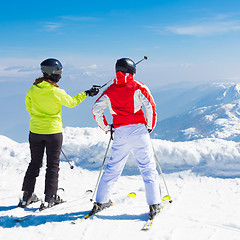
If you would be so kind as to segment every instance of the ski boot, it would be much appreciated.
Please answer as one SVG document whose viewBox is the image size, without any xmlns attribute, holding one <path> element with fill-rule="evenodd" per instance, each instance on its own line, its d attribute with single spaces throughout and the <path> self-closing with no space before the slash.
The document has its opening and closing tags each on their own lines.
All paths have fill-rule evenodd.
<svg viewBox="0 0 240 240">
<path fill-rule="evenodd" d="M 149 219 L 151 220 L 160 212 L 161 206 L 160 204 L 152 204 L 154 205 L 149 205 L 150 212 L 149 213 Z"/>
<path fill-rule="evenodd" d="M 35 194 L 31 192 L 24 191 L 23 196 L 22 200 L 21 198 L 18 205 L 18 207 L 24 208 L 29 205 L 35 202 L 38 202 L 39 200 L 36 195 L 37 194 Z"/>
<path fill-rule="evenodd" d="M 106 203 L 104 203 L 94 202 L 93 209 L 90 211 L 89 216 L 91 216 L 101 211 L 106 208 L 108 208 L 113 205 L 112 201 L 110 200 Z"/>
<path fill-rule="evenodd" d="M 57 195 L 45 195 L 45 202 L 41 203 L 39 210 L 41 211 L 47 208 L 50 208 L 56 205 L 65 202 Z"/>
</svg>

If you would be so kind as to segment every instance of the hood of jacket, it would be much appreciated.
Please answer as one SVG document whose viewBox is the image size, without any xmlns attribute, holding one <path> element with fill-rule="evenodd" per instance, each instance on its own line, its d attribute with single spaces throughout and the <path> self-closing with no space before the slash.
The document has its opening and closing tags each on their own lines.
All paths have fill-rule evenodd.
<svg viewBox="0 0 240 240">
<path fill-rule="evenodd" d="M 116 78 L 114 80 L 114 84 L 119 85 L 123 85 L 129 82 L 134 80 L 132 75 L 129 73 L 124 73 L 119 71 L 119 72 L 116 73 Z"/>
</svg>

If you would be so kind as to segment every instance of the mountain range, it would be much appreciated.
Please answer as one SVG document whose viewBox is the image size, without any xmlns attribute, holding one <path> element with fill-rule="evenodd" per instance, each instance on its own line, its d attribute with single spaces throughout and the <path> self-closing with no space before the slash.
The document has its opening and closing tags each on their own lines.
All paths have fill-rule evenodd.
<svg viewBox="0 0 240 240">
<path fill-rule="evenodd" d="M 151 89 L 157 107 L 158 121 L 157 125 L 151 135 L 152 138 L 159 138 L 163 140 L 176 141 L 189 141 L 206 138 L 218 138 L 226 140 L 239 141 L 240 125 L 240 84 L 230 83 L 204 83 L 198 84 L 178 83 L 164 86 L 157 89 Z M 17 85 L 13 84 L 9 87 L 16 90 L 8 92 L 9 86 L 5 83 L 0 83 L 1 87 L 0 91 L 1 95 L 0 100 L 0 134 L 8 137 L 18 142 L 24 142 L 28 141 L 28 137 L 29 115 L 25 108 L 25 94 L 29 86 L 27 83 Z M 72 109 L 62 108 L 63 127 L 98 127 L 93 118 L 91 109 L 96 98 L 87 98 L 83 103 Z M 83 90 L 76 89 L 71 91 L 67 91 L 72 97 Z M 106 109 L 106 114 L 110 124 L 111 118 Z"/>
<path fill-rule="evenodd" d="M 159 121 L 153 135 L 156 138 L 173 141 L 188 141 L 205 138 L 217 138 L 235 141 L 239 141 L 240 137 L 240 84 L 212 84 L 210 85 L 200 85 L 182 92 L 181 91 L 168 101 L 168 109 L 172 109 L 176 114 L 168 117 Z M 160 103 L 158 107 L 162 107 Z M 161 100 L 160 98 L 156 100 Z"/>
</svg>

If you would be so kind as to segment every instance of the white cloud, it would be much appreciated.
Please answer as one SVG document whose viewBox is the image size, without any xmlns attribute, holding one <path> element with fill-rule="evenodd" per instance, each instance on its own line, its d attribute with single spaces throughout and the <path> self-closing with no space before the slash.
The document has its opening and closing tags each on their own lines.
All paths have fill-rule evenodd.
<svg viewBox="0 0 240 240">
<path fill-rule="evenodd" d="M 179 26 L 168 26 L 164 28 L 165 31 L 180 35 L 184 35 L 201 36 L 205 36 L 219 34 L 224 34 L 229 32 L 233 32 L 240 31 L 240 22 L 236 21 L 219 21 L 217 22 L 212 22 L 195 24 L 191 25 Z"/>
<path fill-rule="evenodd" d="M 83 22 L 81 23 L 94 22 L 101 20 L 101 19 L 96 17 L 80 16 L 72 16 L 68 15 L 70 16 L 58 16 L 56 19 L 56 21 L 50 21 L 43 23 L 43 25 L 42 29 L 45 31 L 56 31 L 67 26 L 69 26 L 69 24 L 73 24 L 74 22 L 78 24 L 78 23 Z"/>
<path fill-rule="evenodd" d="M 0 67 L 0 78 L 3 79 L 7 77 L 12 77 L 16 78 L 16 80 L 23 78 L 21 77 L 33 76 L 31 75 L 36 74 L 36 68 L 18 66 L 14 66 L 12 67 Z"/>
<path fill-rule="evenodd" d="M 98 68 L 97 64 L 93 64 L 89 66 L 89 69 L 97 69 Z"/>
<path fill-rule="evenodd" d="M 55 31 L 59 29 L 61 26 L 62 28 L 62 24 L 58 22 L 48 22 L 44 24 L 43 29 L 46 31 Z"/>
<path fill-rule="evenodd" d="M 163 26 L 148 26 L 148 28 L 153 30 L 154 31 L 162 33 L 171 33 L 179 35 L 201 36 L 209 36 L 219 34 L 225 34 L 231 32 L 236 32 L 240 31 L 240 21 L 238 16 L 234 15 L 220 14 L 218 14 L 211 18 L 191 19 L 190 19 L 188 23 Z"/>
<path fill-rule="evenodd" d="M 0 81 L 6 81 L 10 79 L 14 81 L 19 81 L 19 82 L 35 76 L 40 73 L 39 60 L 30 58 L 29 59 L 23 58 L 0 58 Z"/>
</svg>

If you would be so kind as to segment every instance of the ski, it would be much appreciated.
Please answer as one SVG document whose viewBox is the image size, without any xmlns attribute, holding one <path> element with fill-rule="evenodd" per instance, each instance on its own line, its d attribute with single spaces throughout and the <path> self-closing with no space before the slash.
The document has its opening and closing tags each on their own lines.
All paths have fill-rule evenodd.
<svg viewBox="0 0 240 240">
<path fill-rule="evenodd" d="M 34 194 L 34 199 L 32 200 L 31 201 L 32 197 L 27 202 L 20 199 L 19 204 L 16 206 L 19 208 L 26 208 L 33 205 L 34 204 L 40 201 L 43 201 L 40 199 Z"/>
<path fill-rule="evenodd" d="M 24 215 L 24 217 L 27 211 L 28 215 L 34 212 L 38 209 L 37 206 L 38 203 L 42 201 L 41 199 L 37 198 L 37 200 L 33 202 L 30 202 L 24 207 L 21 206 L 21 199 L 19 199 L 19 201 L 18 205 L 14 206 L 13 207 L 13 208 L 9 210 L 9 215 L 12 216 L 13 220 L 18 217 L 15 216 Z"/>
<path fill-rule="evenodd" d="M 68 201 L 63 201 L 50 207 L 45 208 L 40 210 L 40 208 L 38 208 L 34 211 L 33 212 L 33 213 L 25 215 L 26 216 L 19 217 L 15 217 L 13 218 L 14 222 L 22 222 L 27 220 L 43 212 L 47 212 L 50 211 L 55 210 L 56 207 L 63 204 L 67 203 L 71 203 L 74 202 L 79 201 L 79 199 L 76 199 Z M 92 193 L 92 190 L 87 190 L 80 198 L 80 199 L 86 197 L 91 193 Z"/>
<path fill-rule="evenodd" d="M 164 196 L 162 200 L 161 206 L 160 207 L 160 211 L 153 217 L 155 218 L 149 219 L 147 220 L 143 226 L 141 230 L 146 231 L 150 230 L 154 221 L 159 214 L 167 204 L 172 202 L 171 198 L 167 195 L 168 196 Z"/>
<path fill-rule="evenodd" d="M 77 220 L 71 221 L 71 224 L 76 224 L 84 220 L 89 219 L 96 215 L 104 210 L 103 208 L 103 210 L 91 215 L 89 214 L 90 212 L 84 216 L 76 219 Z M 111 203 L 113 204 L 110 207 L 125 201 L 125 200 L 132 199 L 136 197 L 136 193 L 132 192 L 130 193 L 126 196 L 121 199 Z"/>
<path fill-rule="evenodd" d="M 144 231 L 150 230 L 150 229 L 152 225 L 154 220 L 158 214 L 152 219 L 148 219 L 142 228 L 143 232 Z"/>
<path fill-rule="evenodd" d="M 34 216 L 36 216 L 36 214 L 38 214 L 44 211 L 45 213 L 47 209 L 49 211 L 50 211 L 54 209 L 55 207 L 67 202 L 68 201 L 63 201 L 50 207 L 45 208 L 40 210 L 40 208 L 37 208 L 35 211 L 34 210 L 32 214 L 29 214 L 22 217 L 15 217 L 14 220 L 16 222 L 22 222 L 29 219 Z"/>
<path fill-rule="evenodd" d="M 23 209 L 31 211 L 29 210 L 32 209 L 34 204 L 37 203 L 42 202 L 42 199 L 37 199 L 39 200 L 30 203 L 25 206 L 27 207 L 22 208 L 24 207 L 19 206 L 19 204 L 12 207 L 9 211 L 15 211 L 17 209 Z"/>
</svg>

